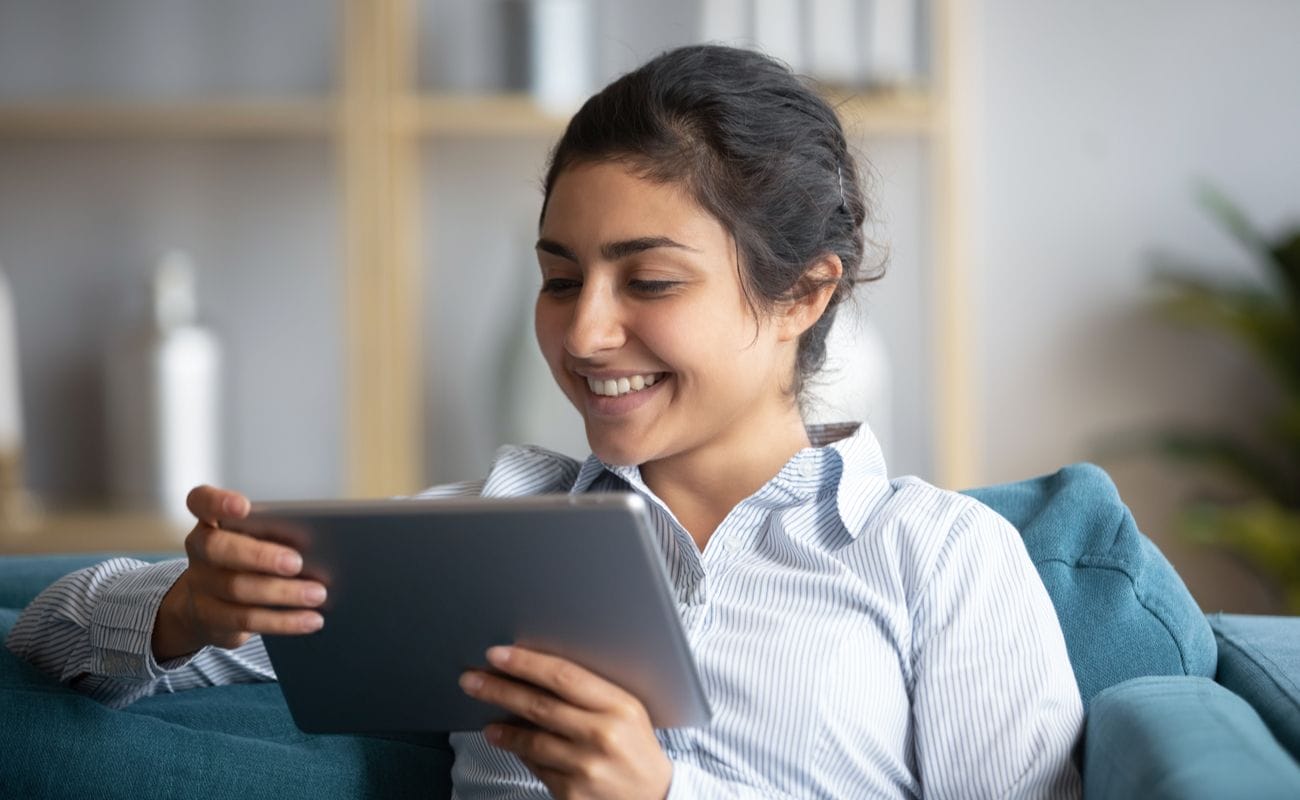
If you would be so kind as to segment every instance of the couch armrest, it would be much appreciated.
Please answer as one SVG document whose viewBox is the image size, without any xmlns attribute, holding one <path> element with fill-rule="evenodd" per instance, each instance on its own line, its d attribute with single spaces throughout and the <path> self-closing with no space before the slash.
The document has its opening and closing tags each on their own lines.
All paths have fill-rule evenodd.
<svg viewBox="0 0 1300 800">
<path fill-rule="evenodd" d="M 1207 678 L 1154 676 L 1128 680 L 1096 695 L 1088 717 L 1085 746 L 1084 791 L 1086 798 L 1185 798 L 1191 800 L 1231 797 L 1276 798 L 1300 798 L 1300 767 L 1280 745 L 1248 702 Z"/>
<path fill-rule="evenodd" d="M 1216 614 L 1209 617 L 1218 644 L 1219 656 L 1216 680 L 1251 703 L 1279 741 L 1295 757 L 1300 759 L 1300 617 L 1258 616 Z"/>
</svg>

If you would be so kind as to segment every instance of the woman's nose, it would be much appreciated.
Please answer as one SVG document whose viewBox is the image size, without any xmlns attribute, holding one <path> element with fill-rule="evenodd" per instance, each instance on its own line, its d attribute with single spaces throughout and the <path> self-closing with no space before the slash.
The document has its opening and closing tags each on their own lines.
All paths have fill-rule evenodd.
<svg viewBox="0 0 1300 800">
<path fill-rule="evenodd" d="M 566 333 L 565 346 L 569 354 L 576 358 L 589 358 L 605 351 L 620 348 L 625 339 L 619 304 L 607 291 L 589 281 L 582 289 L 577 301 Z"/>
</svg>

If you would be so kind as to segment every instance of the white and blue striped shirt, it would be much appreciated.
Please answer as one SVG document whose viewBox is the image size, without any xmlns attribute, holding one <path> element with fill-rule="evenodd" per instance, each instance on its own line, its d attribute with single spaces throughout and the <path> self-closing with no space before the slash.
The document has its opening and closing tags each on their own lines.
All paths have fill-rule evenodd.
<svg viewBox="0 0 1300 800">
<path fill-rule="evenodd" d="M 1081 783 L 1070 754 L 1082 730 L 1083 709 L 1055 612 L 1015 529 L 988 507 L 913 478 L 887 479 L 881 451 L 867 427 L 827 426 L 808 430 L 815 446 L 799 451 L 773 479 L 730 511 L 701 553 L 669 509 L 643 484 L 638 467 L 608 467 L 592 457 L 584 463 L 535 447 L 503 447 L 486 480 L 430 489 L 420 497 L 632 490 L 646 497 L 686 630 L 715 718 L 706 728 L 659 731 L 659 741 L 674 765 L 670 798 L 1078 797 Z M 129 559 L 115 559 L 63 578 L 31 603 L 12 631 L 7 645 L 21 656 L 110 705 L 122 706 L 151 693 L 218 684 L 275 679 L 259 637 L 232 651 L 208 647 L 193 656 L 159 664 L 151 654 L 152 625 L 163 596 L 185 566 L 184 560 L 148 565 Z M 514 757 L 488 745 L 480 733 L 452 734 L 454 789 L 457 797 L 547 797 L 546 789 Z"/>
</svg>

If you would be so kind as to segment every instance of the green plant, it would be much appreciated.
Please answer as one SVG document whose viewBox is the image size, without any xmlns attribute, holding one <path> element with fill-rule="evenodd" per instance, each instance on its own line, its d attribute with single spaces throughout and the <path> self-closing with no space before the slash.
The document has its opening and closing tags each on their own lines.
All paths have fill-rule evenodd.
<svg viewBox="0 0 1300 800">
<path fill-rule="evenodd" d="M 1226 334 L 1247 348 L 1278 388 L 1276 411 L 1258 421 L 1258 430 L 1246 435 L 1172 429 L 1156 435 L 1157 448 L 1167 457 L 1212 468 L 1242 489 L 1235 497 L 1201 497 L 1184 508 L 1179 518 L 1180 530 L 1192 538 L 1227 550 L 1278 586 L 1291 613 L 1300 613 L 1300 226 L 1292 227 L 1273 239 L 1263 236 L 1234 204 L 1212 188 L 1203 187 L 1199 194 L 1204 206 L 1261 267 L 1261 279 L 1252 281 L 1217 279 L 1185 270 L 1162 269 L 1156 273 L 1160 294 L 1155 305 L 1162 315 L 1173 321 Z"/>
</svg>

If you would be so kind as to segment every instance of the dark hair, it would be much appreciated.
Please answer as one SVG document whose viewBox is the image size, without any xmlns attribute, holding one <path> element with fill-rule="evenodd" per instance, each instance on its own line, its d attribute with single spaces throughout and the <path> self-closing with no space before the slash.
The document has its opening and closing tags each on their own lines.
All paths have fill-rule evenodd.
<svg viewBox="0 0 1300 800">
<path fill-rule="evenodd" d="M 799 338 L 792 394 L 801 395 L 806 379 L 823 367 L 827 337 L 837 308 L 858 283 L 880 278 L 883 268 L 863 276 L 864 224 L 869 208 L 837 113 L 824 99 L 781 63 L 755 51 L 714 45 L 699 45 L 670 50 L 609 84 L 581 107 L 552 151 L 544 184 L 543 218 L 556 179 L 565 169 L 584 163 L 620 160 L 650 180 L 684 183 L 696 201 L 720 221 L 737 242 L 741 284 L 752 309 L 766 311 L 823 287 L 808 272 L 818 259 L 833 252 L 843 264 L 843 272 L 823 316 Z"/>
</svg>

